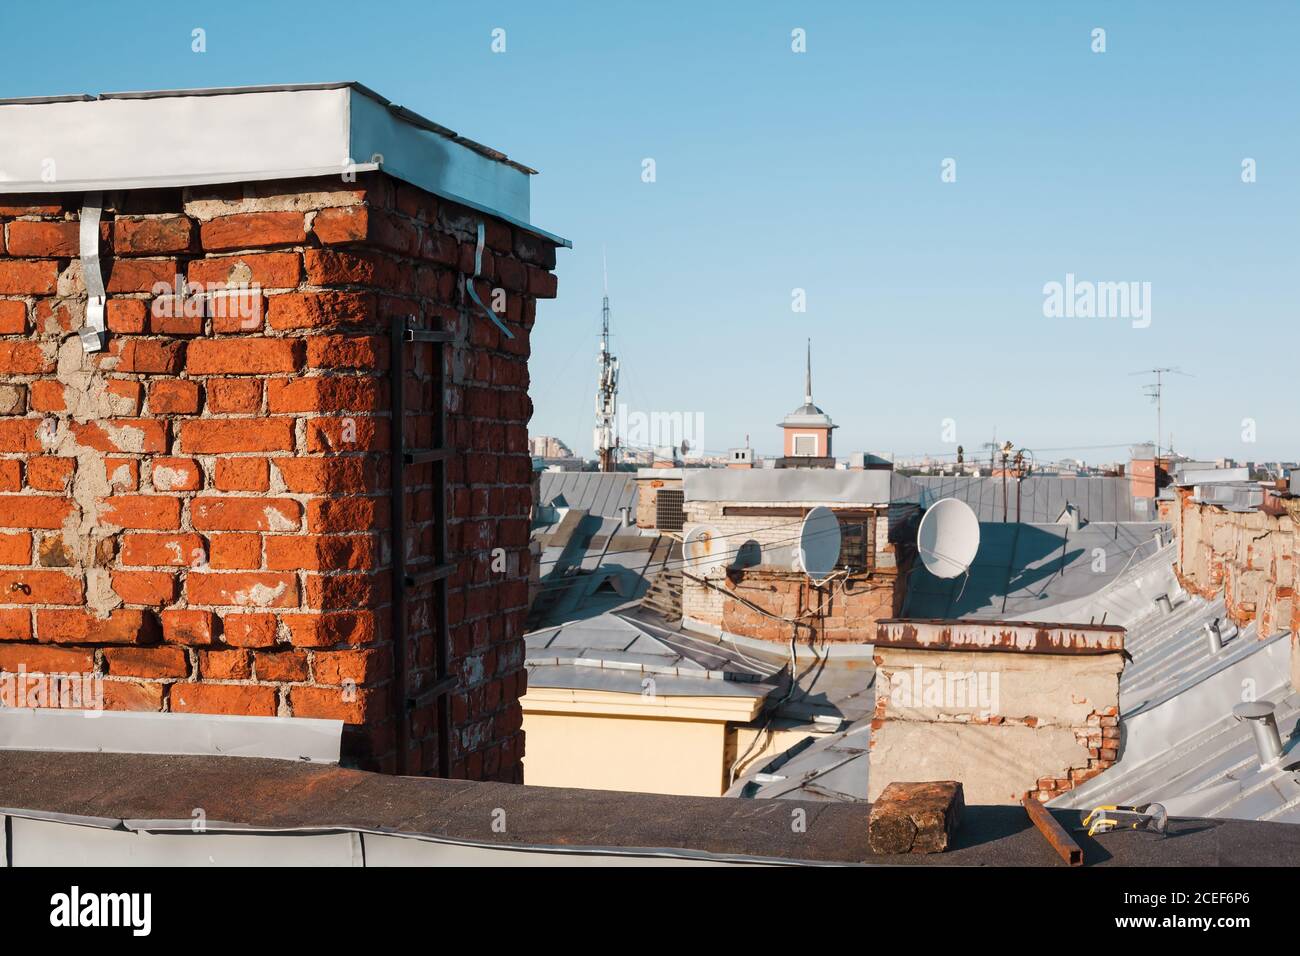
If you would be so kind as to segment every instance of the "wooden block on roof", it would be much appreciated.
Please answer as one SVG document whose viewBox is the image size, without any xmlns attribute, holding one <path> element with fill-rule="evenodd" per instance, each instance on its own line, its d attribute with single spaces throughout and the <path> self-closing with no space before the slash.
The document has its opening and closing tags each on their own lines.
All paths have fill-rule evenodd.
<svg viewBox="0 0 1300 956">
<path fill-rule="evenodd" d="M 962 783 L 958 781 L 932 781 L 928 782 L 893 782 L 888 785 L 871 808 L 868 824 L 868 838 L 871 849 L 877 854 L 936 853 L 948 849 L 959 825 L 964 803 Z"/>
</svg>

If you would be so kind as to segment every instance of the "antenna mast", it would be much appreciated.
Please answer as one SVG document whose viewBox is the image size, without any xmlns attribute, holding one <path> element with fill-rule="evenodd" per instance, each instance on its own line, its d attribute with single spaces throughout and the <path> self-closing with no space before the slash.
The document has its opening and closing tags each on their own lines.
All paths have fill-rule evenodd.
<svg viewBox="0 0 1300 956">
<path fill-rule="evenodd" d="M 1167 374 L 1176 374 L 1187 375 L 1182 370 L 1176 367 L 1162 367 L 1138 371 L 1130 374 L 1136 375 L 1143 374 L 1155 374 L 1155 382 L 1144 385 L 1144 392 L 1156 406 L 1157 414 L 1157 426 L 1155 452 L 1155 458 L 1158 463 L 1161 456 L 1163 376 Z"/>
<path fill-rule="evenodd" d="M 617 401 L 618 359 L 611 355 L 609 347 L 610 323 L 610 308 L 608 292 L 607 261 L 602 247 L 603 296 L 602 315 L 602 330 L 598 360 L 598 391 L 596 401 L 596 425 L 593 435 L 593 444 L 598 455 L 600 472 L 615 472 L 618 444 L 615 423 Z"/>
</svg>

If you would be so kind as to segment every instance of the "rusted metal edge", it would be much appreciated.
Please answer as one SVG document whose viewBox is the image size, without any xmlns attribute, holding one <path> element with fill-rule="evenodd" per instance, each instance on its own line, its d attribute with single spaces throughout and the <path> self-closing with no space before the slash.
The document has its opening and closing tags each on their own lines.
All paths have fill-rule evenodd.
<svg viewBox="0 0 1300 956">
<path fill-rule="evenodd" d="M 1070 866 L 1083 866 L 1083 851 L 1040 801 L 1027 793 L 1022 799 L 1021 803 L 1030 819 L 1052 847 Z"/>
<path fill-rule="evenodd" d="M 1126 629 L 1113 625 L 1050 624 L 1024 621 L 989 621 L 962 619 L 888 619 L 877 622 L 875 644 L 879 646 L 922 650 L 1026 653 L 1068 655 L 1092 655 L 1122 653 Z M 977 632 L 983 636 L 972 639 L 969 635 Z"/>
</svg>

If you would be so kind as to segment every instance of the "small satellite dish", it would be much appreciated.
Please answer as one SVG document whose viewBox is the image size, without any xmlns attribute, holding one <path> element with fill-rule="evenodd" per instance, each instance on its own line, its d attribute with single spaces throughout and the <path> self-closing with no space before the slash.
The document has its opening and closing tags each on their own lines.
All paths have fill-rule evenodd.
<svg viewBox="0 0 1300 956">
<path fill-rule="evenodd" d="M 728 563 L 726 549 L 726 540 L 716 528 L 705 525 L 696 525 L 687 530 L 683 538 L 683 554 L 686 564 L 695 571 L 704 575 L 715 568 L 723 567 Z"/>
<path fill-rule="evenodd" d="M 798 545 L 798 558 L 803 571 L 813 580 L 819 582 L 829 577 L 838 563 L 841 549 L 841 537 L 839 520 L 829 508 L 818 505 L 809 511 L 802 524 Z"/>
<path fill-rule="evenodd" d="M 920 523 L 917 536 L 917 546 L 924 565 L 934 576 L 945 579 L 954 578 L 968 571 L 980 545 L 980 530 L 978 518 L 970 507 L 958 499 L 946 498 L 937 502 L 927 510 Z"/>
</svg>

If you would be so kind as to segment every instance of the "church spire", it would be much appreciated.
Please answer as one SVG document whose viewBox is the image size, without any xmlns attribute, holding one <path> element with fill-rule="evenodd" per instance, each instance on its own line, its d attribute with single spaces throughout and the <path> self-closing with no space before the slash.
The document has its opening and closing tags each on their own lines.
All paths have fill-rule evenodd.
<svg viewBox="0 0 1300 956">
<path fill-rule="evenodd" d="M 809 337 L 807 341 L 806 374 L 805 383 L 805 404 L 811 405 L 813 401 L 812 395 L 811 372 L 811 341 Z"/>
</svg>

